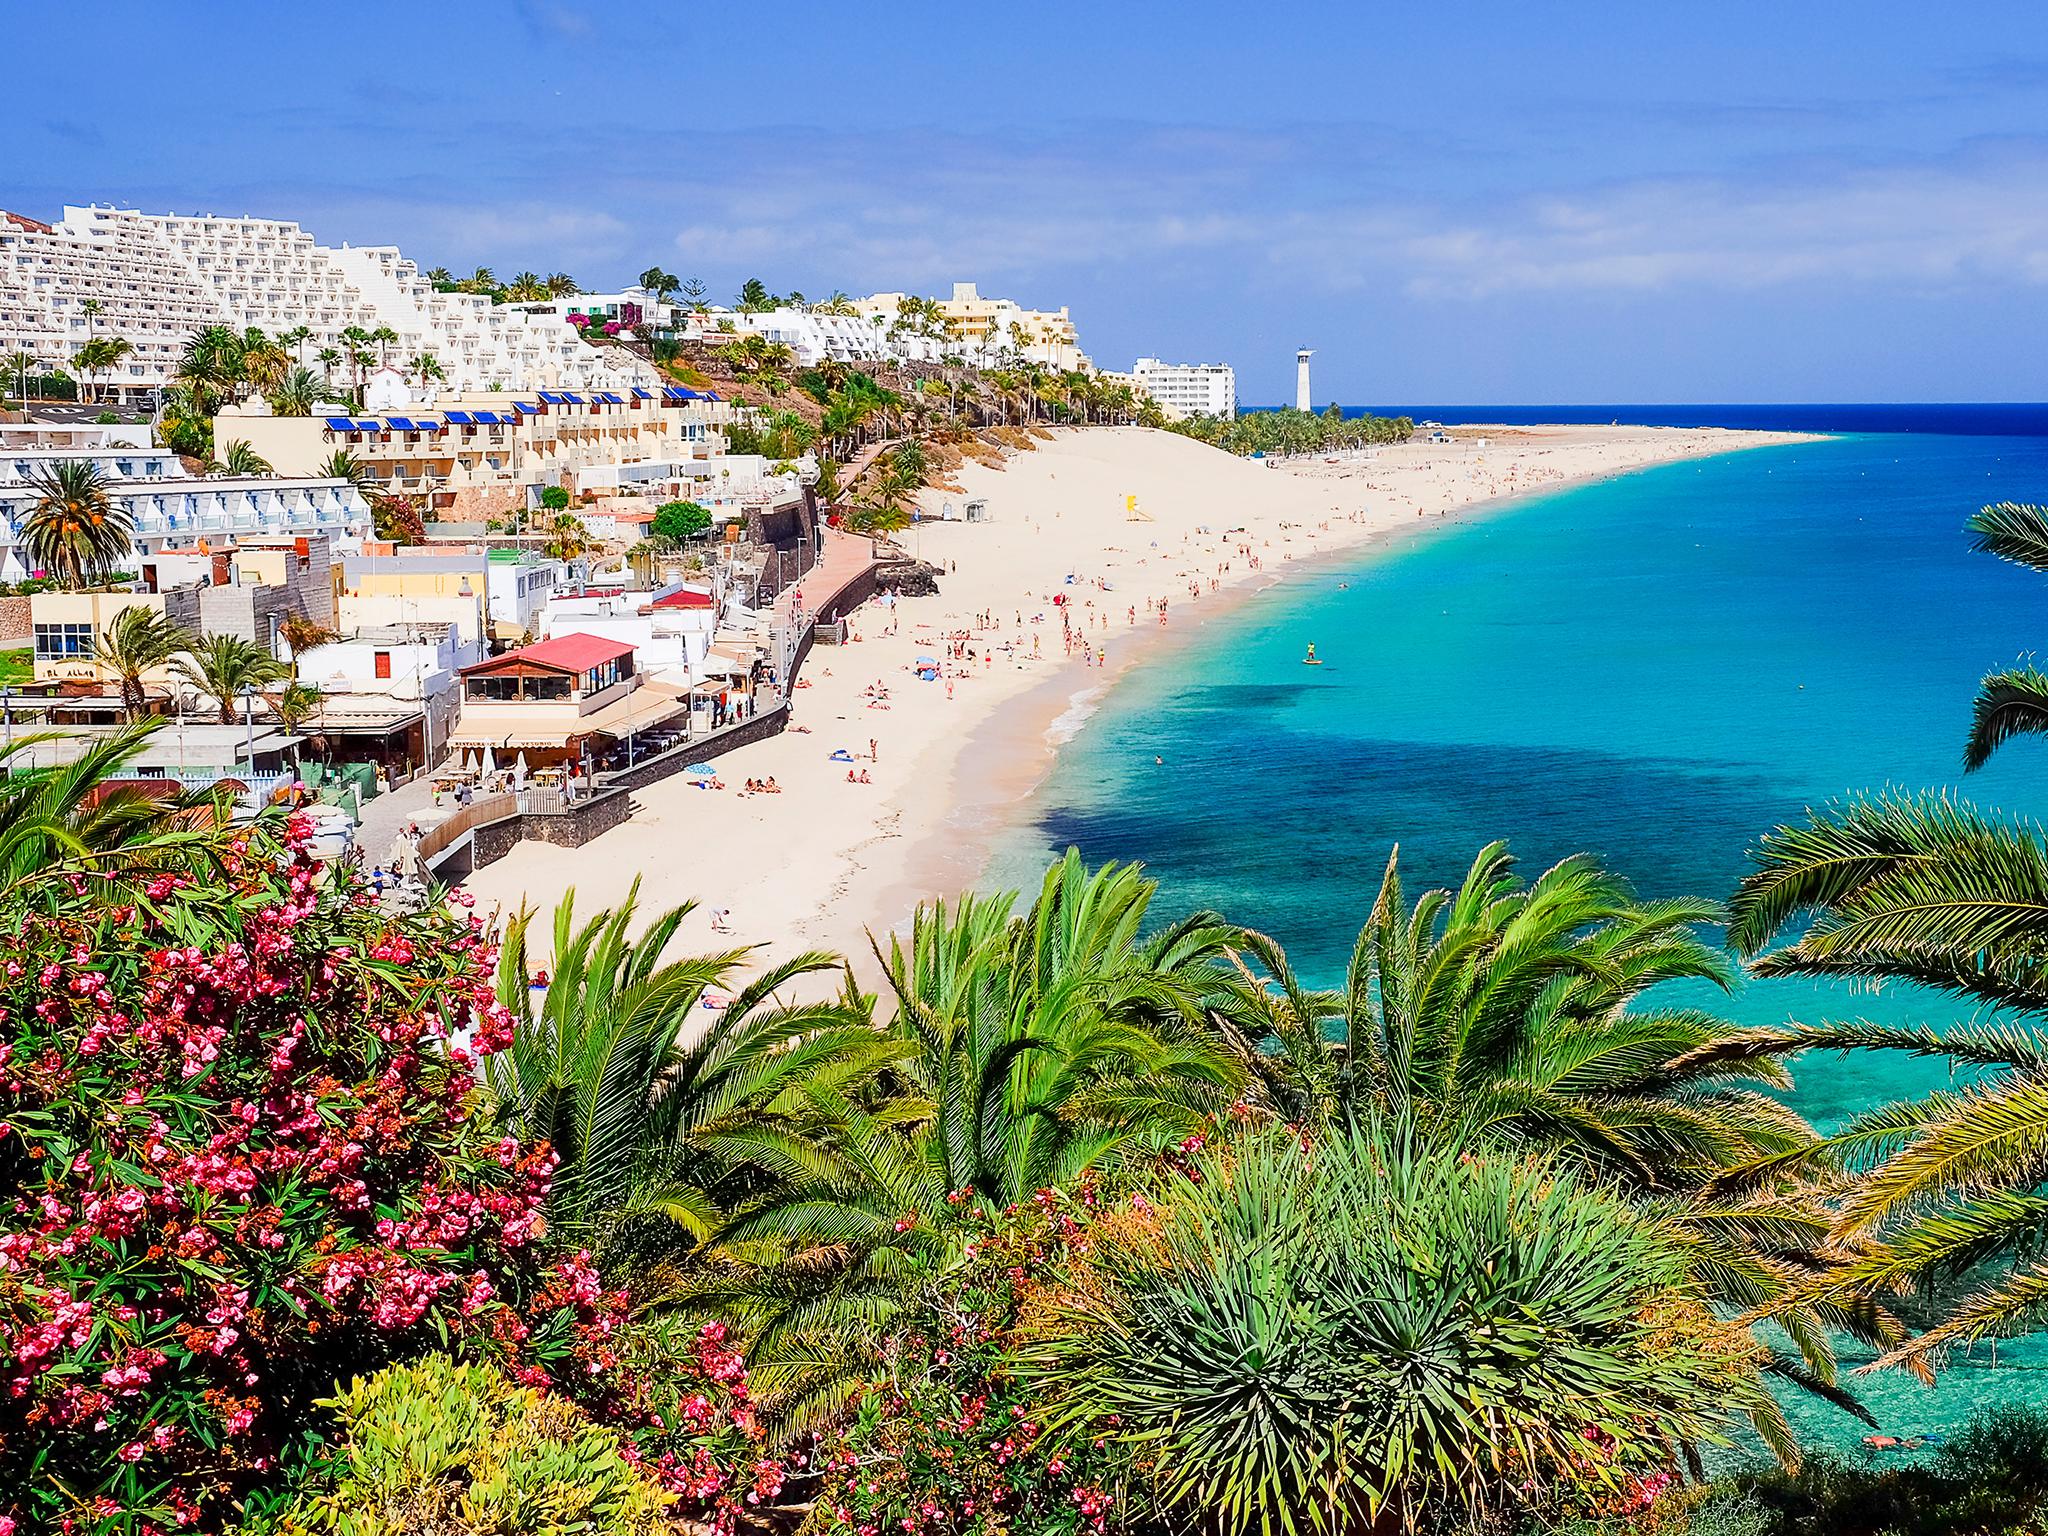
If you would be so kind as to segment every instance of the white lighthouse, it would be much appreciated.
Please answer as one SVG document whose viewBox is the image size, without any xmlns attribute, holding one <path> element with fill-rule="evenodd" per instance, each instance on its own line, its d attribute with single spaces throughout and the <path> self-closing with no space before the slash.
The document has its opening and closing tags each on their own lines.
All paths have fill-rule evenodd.
<svg viewBox="0 0 2048 1536">
<path fill-rule="evenodd" d="M 1310 359 L 1312 355 L 1312 349 L 1302 348 L 1297 351 L 1297 374 L 1296 409 L 1306 412 L 1313 410 L 1310 377 Z"/>
</svg>

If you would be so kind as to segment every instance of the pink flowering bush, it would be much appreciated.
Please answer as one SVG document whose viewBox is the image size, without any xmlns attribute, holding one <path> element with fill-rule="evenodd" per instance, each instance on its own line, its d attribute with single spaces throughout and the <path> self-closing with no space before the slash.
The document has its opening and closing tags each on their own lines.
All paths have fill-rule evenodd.
<svg viewBox="0 0 2048 1536">
<path fill-rule="evenodd" d="M 1086 1283 L 1086 1256 L 1096 1212 L 1089 1190 L 1072 1201 L 1049 1190 L 991 1221 L 961 1191 L 950 1219 L 968 1229 L 968 1261 L 896 1320 L 885 1343 L 886 1372 L 864 1388 L 850 1418 L 819 1449 L 818 1515 L 835 1536 L 1005 1536 L 1090 1536 L 1129 1522 L 1120 1490 L 1127 1467 L 1112 1423 L 1097 1423 L 1048 1401 L 1019 1369 L 1021 1359 L 1074 1283 Z"/>
<path fill-rule="evenodd" d="M 602 1406 L 676 1491 L 736 1506 L 756 1480 L 744 1382 L 714 1337 L 662 1393 L 640 1383 L 660 1343 L 634 1333 L 623 1293 L 604 1287 L 584 1256 L 546 1251 L 544 1214 L 554 1154 L 490 1135 L 479 1122 L 476 1059 L 507 1044 L 511 1020 L 493 998 L 489 950 L 476 920 L 444 910 L 394 919 L 368 900 L 354 875 L 329 875 L 264 828 L 177 867 L 45 872 L 6 891 L 0 913 L 12 941 L 0 963 L 0 1530 L 161 1532 L 219 1528 L 241 1502 L 260 1510 L 294 1469 L 318 1458 L 323 1399 L 354 1377 L 435 1347 L 491 1358 L 522 1381 Z"/>
</svg>

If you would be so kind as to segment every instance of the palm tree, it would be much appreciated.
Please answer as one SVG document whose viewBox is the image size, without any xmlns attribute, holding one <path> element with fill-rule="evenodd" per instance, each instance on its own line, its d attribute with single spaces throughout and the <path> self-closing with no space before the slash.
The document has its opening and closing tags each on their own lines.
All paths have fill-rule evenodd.
<svg viewBox="0 0 2048 1536">
<path fill-rule="evenodd" d="M 1457 890 L 1430 890 L 1407 902 L 1394 850 L 1340 990 L 1317 992 L 1300 987 L 1277 944 L 1252 934 L 1246 951 L 1265 968 L 1267 1011 L 1240 1051 L 1266 1106 L 1286 1122 L 1322 1127 L 1371 1111 L 1434 1134 L 1474 1135 L 1560 1155 L 1639 1191 L 1689 1191 L 1731 1167 L 1813 1144 L 1812 1129 L 1767 1092 L 1789 1089 L 1790 1079 L 1777 1062 L 1727 1063 L 1714 1051 L 1744 1032 L 1704 1010 L 1643 1004 L 1644 994 L 1669 981 L 1691 980 L 1728 988 L 1736 977 L 1729 958 L 1694 931 L 1721 916 L 1714 904 L 1689 900 L 1640 902 L 1588 856 L 1568 858 L 1524 883 L 1503 843 L 1482 848 Z"/>
<path fill-rule="evenodd" d="M 301 350 L 306 342 L 312 338 L 313 333 L 308 326 L 299 325 L 280 333 L 277 340 L 280 345 L 292 351 L 294 364 L 303 367 L 303 356 Z"/>
<path fill-rule="evenodd" d="M 587 530 L 580 519 L 569 513 L 563 513 L 552 520 L 547 529 L 549 536 L 544 548 L 553 559 L 572 562 L 585 554 L 591 547 Z"/>
<path fill-rule="evenodd" d="M 148 721 L 82 742 L 55 732 L 22 736 L 0 751 L 0 879 L 12 885 L 61 861 L 87 861 L 119 851 L 131 862 L 138 845 L 161 835 L 171 814 L 191 808 L 188 799 L 154 797 L 134 786 L 114 783 L 143 748 L 161 721 Z M 50 764 L 48 747 L 61 740 L 77 750 L 66 760 Z"/>
<path fill-rule="evenodd" d="M 1812 1293 L 1832 1234 L 1818 1191 L 1788 1176 L 1724 1197 L 1718 1181 L 1777 1159 L 1812 1157 L 1821 1140 L 1776 1094 L 1792 1086 L 1780 1062 L 1754 1047 L 1754 1034 L 1699 1008 L 1645 1005 L 1645 995 L 1674 980 L 1731 986 L 1735 967 L 1695 931 L 1722 916 L 1713 904 L 1688 900 L 1642 902 L 1586 856 L 1566 859 L 1524 884 L 1502 843 L 1481 850 L 1460 887 L 1405 900 L 1395 851 L 1340 988 L 1325 992 L 1303 988 L 1272 940 L 1250 933 L 1244 950 L 1263 970 L 1244 973 L 1266 1010 L 1248 1035 L 1225 1021 L 1257 1089 L 1246 1098 L 1281 1121 L 1321 1134 L 1362 1117 L 1378 1117 L 1429 1142 L 1500 1146 L 1507 1154 L 1538 1153 L 1575 1167 L 1658 1215 L 1688 1254 L 1699 1293 L 1785 1330 L 1799 1354 L 1759 1344 L 1760 1368 L 1868 1420 L 1868 1414 L 1838 1385 L 1829 1329 L 1890 1347 L 1904 1332 L 1866 1285 Z M 1765 1409 L 1754 1426 L 1779 1455 L 1796 1460 L 1796 1445 L 1782 1417 Z"/>
<path fill-rule="evenodd" d="M 125 719 L 131 722 L 141 719 L 146 707 L 145 674 L 159 670 L 190 643 L 189 637 L 159 610 L 139 605 L 124 608 L 94 644 L 99 665 L 114 673 L 119 683 Z"/>
<path fill-rule="evenodd" d="M 215 701 L 222 725 L 236 723 L 235 705 L 245 689 L 256 690 L 287 678 L 288 668 L 256 644 L 237 636 L 222 634 L 202 640 L 171 661 L 171 670 L 186 687 Z"/>
<path fill-rule="evenodd" d="M 243 439 L 232 439 L 221 446 L 220 456 L 205 467 L 207 476 L 230 476 L 248 478 L 268 476 L 274 474 L 273 466 L 253 449 L 250 443 Z"/>
<path fill-rule="evenodd" d="M 1981 768 L 2004 741 L 2021 734 L 2048 734 L 2048 676 L 2031 663 L 1988 674 L 1980 685 L 1964 758 L 1967 771 Z M 1970 519 L 1967 527 L 1975 536 L 1973 548 L 2040 572 L 2048 572 L 2048 507 L 2008 502 L 1985 506 Z"/>
<path fill-rule="evenodd" d="M 27 382 L 31 374 L 39 375 L 43 365 L 40 359 L 27 350 L 17 350 L 0 359 L 0 372 L 9 373 L 15 375 L 17 399 L 25 403 L 27 396 Z"/>
<path fill-rule="evenodd" d="M 376 348 L 376 359 L 380 367 L 385 365 L 388 347 L 397 345 L 400 339 L 397 333 L 387 325 L 380 325 L 368 333 L 368 341 Z"/>
<path fill-rule="evenodd" d="M 447 376 L 443 367 L 431 354 L 423 351 L 409 360 L 406 366 L 407 373 L 418 377 L 423 393 L 427 388 L 430 380 L 446 381 Z"/>
<path fill-rule="evenodd" d="M 658 300 L 667 301 L 680 290 L 682 284 L 679 278 L 657 266 L 642 271 L 639 278 L 639 286 L 651 293 Z"/>
<path fill-rule="evenodd" d="M 462 284 L 468 291 L 484 295 L 495 295 L 500 287 L 492 269 L 479 265 Z"/>
<path fill-rule="evenodd" d="M 677 959 L 668 953 L 692 903 L 656 915 L 636 940 L 637 882 L 622 906 L 577 923 L 572 890 L 553 911 L 550 979 L 537 1009 L 528 977 L 536 912 L 524 907 L 506 926 L 499 962 L 498 998 L 515 1015 L 514 1044 L 485 1067 L 502 1129 L 549 1143 L 563 1161 L 552 1183 L 549 1220 L 557 1236 L 602 1251 L 674 1252 L 695 1247 L 719 1221 L 720 1211 L 768 1178 L 789 1177 L 818 1160 L 799 1127 L 809 1089 L 869 1078 L 888 1050 L 858 998 L 785 1006 L 775 996 L 792 981 L 842 964 L 822 952 L 798 955 L 737 986 L 747 948 Z M 716 993 L 729 999 L 708 1016 L 703 1004 Z"/>
<path fill-rule="evenodd" d="M 567 273 L 559 271 L 548 276 L 543 285 L 547 297 L 558 298 L 576 295 L 582 291 L 576 280 Z"/>
<path fill-rule="evenodd" d="M 2048 1151 L 2048 841 L 2035 823 L 1990 817 L 1946 797 L 1889 795 L 1848 803 L 1766 835 L 1731 905 L 1730 940 L 1760 975 L 1909 981 L 1999 1012 L 2004 1017 L 1947 1031 L 1841 1022 L 1754 1032 L 1747 1050 L 1779 1054 L 1814 1048 L 1898 1051 L 1949 1059 L 1972 1072 L 1968 1084 L 1867 1113 L 1818 1145 L 1762 1162 L 1752 1172 L 1773 1177 L 1823 1159 L 1840 1160 L 1855 1177 L 1842 1191 L 1835 1236 L 1861 1248 L 1833 1277 L 1840 1287 L 1928 1288 L 1944 1296 L 1960 1282 L 1976 1282 L 1937 1326 L 1883 1354 L 1876 1364 L 1920 1368 L 1957 1344 L 2037 1325 L 2048 1308 L 2048 1262 L 2039 1241 L 2048 1205 L 2040 1190 Z M 1773 941 L 1802 915 L 1811 919 L 1793 942 L 1772 948 Z"/>
<path fill-rule="evenodd" d="M 299 734 L 307 723 L 320 713 L 324 698 L 323 690 L 315 686 L 292 681 L 276 694 L 266 698 L 283 729 L 290 734 Z"/>
<path fill-rule="evenodd" d="M 88 397 L 92 395 L 91 382 L 97 375 L 109 372 L 134 352 L 133 344 L 125 338 L 117 337 L 95 338 L 85 343 L 74 356 L 73 363 L 88 386 Z"/>
<path fill-rule="evenodd" d="M 33 567 L 51 572 L 63 586 L 76 591 L 112 572 L 132 546 L 133 518 L 125 503 L 116 503 L 96 464 L 86 459 L 58 459 L 32 473 L 27 480 L 34 495 L 20 538 Z"/>
<path fill-rule="evenodd" d="M 365 385 L 365 369 L 374 356 L 372 335 L 359 326 L 349 326 L 340 333 L 343 357 L 351 371 L 353 405 L 358 411 L 362 408 Z"/>
<path fill-rule="evenodd" d="M 297 678 L 300 660 L 304 652 L 331 643 L 340 638 L 338 632 L 322 625 L 307 615 L 295 612 L 287 615 L 279 624 L 278 633 L 291 652 L 291 676 Z"/>
<path fill-rule="evenodd" d="M 202 329 L 189 337 L 174 376 L 190 393 L 200 414 L 211 415 L 222 405 L 235 400 L 246 377 L 242 356 L 244 338 L 229 327 L 217 325 Z"/>
<path fill-rule="evenodd" d="M 506 293 L 508 299 L 513 302 L 533 302 L 549 297 L 546 284 L 539 274 L 529 271 L 523 271 L 514 275 L 507 286 Z"/>
<path fill-rule="evenodd" d="M 319 477 L 345 480 L 360 490 L 375 484 L 374 470 L 366 461 L 343 447 L 335 450 L 315 468 L 315 474 Z"/>
<path fill-rule="evenodd" d="M 282 417 L 310 417 L 323 402 L 336 400 L 332 385 L 324 377 L 303 366 L 294 366 L 267 395 L 273 414 Z"/>
<path fill-rule="evenodd" d="M 257 393 L 263 393 L 278 386 L 291 368 L 293 360 L 287 348 L 256 327 L 249 327 L 243 333 L 238 354 L 241 366 L 241 382 Z"/>
<path fill-rule="evenodd" d="M 1036 900 L 1019 915 L 1009 895 L 920 908 L 907 944 L 893 937 L 882 959 L 896 1015 L 887 1032 L 897 1053 L 877 1096 L 833 1084 L 809 1089 L 818 1157 L 728 1220 L 714 1240 L 734 1266 L 701 1296 L 731 1309 L 752 1331 L 757 1379 L 798 1414 L 827 1404 L 859 1377 L 876 1327 L 927 1277 L 953 1259 L 960 1239 L 943 1218 L 964 1200 L 998 1211 L 1047 1184 L 1068 1182 L 1137 1146 L 1172 1145 L 1232 1102 L 1243 1080 L 1214 1021 L 1217 1011 L 1245 1006 L 1244 989 L 1225 958 L 1244 934 L 1201 911 L 1141 938 L 1156 885 L 1132 865 L 1107 865 L 1091 874 L 1073 852 L 1050 868 Z"/>
</svg>

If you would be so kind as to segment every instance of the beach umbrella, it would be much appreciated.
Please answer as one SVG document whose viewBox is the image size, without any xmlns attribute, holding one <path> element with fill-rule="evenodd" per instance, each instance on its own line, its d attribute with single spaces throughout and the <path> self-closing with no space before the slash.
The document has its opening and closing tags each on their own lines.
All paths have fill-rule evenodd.
<svg viewBox="0 0 2048 1536">
<path fill-rule="evenodd" d="M 518 755 L 514 767 L 514 778 L 516 788 L 521 791 L 525 788 L 528 772 L 528 763 L 523 749 Z"/>
<path fill-rule="evenodd" d="M 916 658 L 916 665 L 922 667 L 936 666 L 937 662 L 935 658 L 921 655 Z"/>
<path fill-rule="evenodd" d="M 488 776 L 497 772 L 494 750 L 487 743 L 483 749 L 480 771 L 483 775 Z"/>
</svg>

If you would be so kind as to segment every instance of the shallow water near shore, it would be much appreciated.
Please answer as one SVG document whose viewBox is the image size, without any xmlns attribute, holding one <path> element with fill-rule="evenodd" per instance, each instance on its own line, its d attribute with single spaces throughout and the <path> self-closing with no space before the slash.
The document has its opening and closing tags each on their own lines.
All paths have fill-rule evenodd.
<svg viewBox="0 0 2048 1536">
<path fill-rule="evenodd" d="M 1532 871 L 1579 849 L 1597 853 L 1649 896 L 1730 893 L 1758 833 L 1810 806 L 1862 789 L 1951 787 L 1978 805 L 2034 817 L 2048 806 L 2048 742 L 2019 741 L 1965 782 L 1959 756 L 1977 678 L 2048 638 L 2048 581 L 1969 551 L 1962 520 L 1983 503 L 2048 497 L 2048 437 L 1869 434 L 1672 465 L 1554 494 L 1279 585 L 1118 684 L 1059 757 L 1033 804 L 1033 819 L 1003 840 L 985 886 L 1029 884 L 1049 852 L 1076 845 L 1091 859 L 1142 859 L 1161 881 L 1168 910 L 1208 905 L 1279 937 L 1309 980 L 1334 982 L 1396 841 L 1409 890 L 1457 880 L 1480 845 L 1504 837 Z M 2048 1396 L 2048 1345 L 2026 1340 L 1955 1361 L 1933 1392 L 1894 1374 L 1854 1382 L 1891 1434 L 1953 1427 L 1978 1403 Z M 1968 1010 L 1924 995 L 1770 982 L 1713 1004 L 1745 1023 L 1845 1016 L 1952 1023 Z M 1941 1064 L 1812 1056 L 1798 1064 L 1799 1106 L 1821 1126 L 1947 1080 Z M 1805 1437 L 1852 1447 L 1867 1430 L 1845 1415 L 1800 1397 L 1787 1406 Z M 1301 665 L 1311 642 L 1324 666 Z"/>
</svg>

